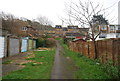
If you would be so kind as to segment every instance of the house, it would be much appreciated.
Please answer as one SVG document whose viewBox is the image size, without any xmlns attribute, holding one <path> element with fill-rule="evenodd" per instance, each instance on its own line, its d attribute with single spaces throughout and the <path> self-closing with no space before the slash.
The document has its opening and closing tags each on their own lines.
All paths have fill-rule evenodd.
<svg viewBox="0 0 120 81">
<path fill-rule="evenodd" d="M 120 25 L 100 25 L 99 28 L 100 26 L 99 30 L 100 28 L 101 33 L 98 37 L 97 40 L 108 38 L 120 38 Z"/>
<path fill-rule="evenodd" d="M 81 37 L 79 38 L 85 37 L 81 34 L 76 32 L 77 33 L 66 33 L 65 36 L 67 38 L 72 38 Z"/>
<path fill-rule="evenodd" d="M 34 38 L 39 36 L 39 31 L 35 28 L 31 27 L 33 26 L 27 25 L 29 26 L 25 26 L 21 28 L 22 32 L 26 34 L 22 37 L 30 36 L 28 37 L 34 37 Z"/>
<path fill-rule="evenodd" d="M 78 27 L 79 26 L 68 26 L 67 29 L 68 27 L 68 32 L 79 32 Z"/>
<path fill-rule="evenodd" d="M 63 30 L 61 25 L 56 25 L 55 28 L 55 37 L 62 37 L 63 35 Z"/>
</svg>

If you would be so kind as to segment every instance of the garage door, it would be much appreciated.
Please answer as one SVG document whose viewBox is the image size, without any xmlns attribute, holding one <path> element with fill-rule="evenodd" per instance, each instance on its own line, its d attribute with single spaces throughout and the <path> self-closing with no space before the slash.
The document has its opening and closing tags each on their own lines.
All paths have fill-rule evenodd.
<svg viewBox="0 0 120 81">
<path fill-rule="evenodd" d="M 27 50 L 27 40 L 22 39 L 24 40 L 22 40 L 21 52 L 26 52 Z"/>
<path fill-rule="evenodd" d="M 4 57 L 4 37 L 0 37 L 0 58 Z"/>
<path fill-rule="evenodd" d="M 30 51 L 33 47 L 32 46 L 32 40 L 29 40 L 29 49 Z"/>
<path fill-rule="evenodd" d="M 36 40 L 34 40 L 34 48 L 36 48 Z"/>
<path fill-rule="evenodd" d="M 15 55 L 19 53 L 19 46 L 20 48 L 19 40 L 18 39 L 10 38 L 10 42 L 9 40 L 10 44 L 9 48 L 10 50 L 10 54 L 8 55 L 12 56 Z"/>
</svg>

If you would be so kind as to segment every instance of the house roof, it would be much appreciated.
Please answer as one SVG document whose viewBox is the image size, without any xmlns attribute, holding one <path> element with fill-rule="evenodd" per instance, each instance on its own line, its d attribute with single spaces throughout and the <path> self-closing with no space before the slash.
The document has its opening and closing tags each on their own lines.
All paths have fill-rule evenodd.
<svg viewBox="0 0 120 81">
<path fill-rule="evenodd" d="M 66 36 L 84 36 L 82 34 L 78 33 L 66 33 Z"/>
<path fill-rule="evenodd" d="M 68 29 L 77 29 L 79 27 L 77 26 L 68 26 Z"/>
<path fill-rule="evenodd" d="M 85 32 L 89 31 L 89 28 L 77 28 L 81 31 L 85 31 Z"/>
<path fill-rule="evenodd" d="M 65 27 L 61 29 L 63 29 L 63 31 L 67 31 L 69 29 Z"/>
<path fill-rule="evenodd" d="M 60 25 L 56 25 L 55 28 L 62 29 L 62 26 Z"/>
</svg>

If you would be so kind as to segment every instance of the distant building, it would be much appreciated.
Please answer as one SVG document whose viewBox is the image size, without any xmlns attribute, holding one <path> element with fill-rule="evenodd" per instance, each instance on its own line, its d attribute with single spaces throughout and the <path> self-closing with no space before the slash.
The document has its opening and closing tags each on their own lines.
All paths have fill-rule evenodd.
<svg viewBox="0 0 120 81">
<path fill-rule="evenodd" d="M 76 38 L 76 37 L 80 38 L 87 35 L 87 33 L 89 29 L 90 28 L 80 28 L 77 26 L 73 26 L 75 25 L 71 26 L 63 27 L 60 25 L 56 25 L 55 28 L 55 37 L 61 37 L 72 38 Z"/>
<path fill-rule="evenodd" d="M 79 33 L 66 33 L 66 38 L 72 38 L 81 37 L 84 36 Z"/>
<path fill-rule="evenodd" d="M 63 30 L 61 25 L 56 25 L 55 28 L 55 37 L 62 37 L 63 35 L 63 31 L 61 30 Z"/>
<path fill-rule="evenodd" d="M 120 38 L 120 25 L 106 25 L 102 26 L 99 26 L 99 28 L 101 32 L 102 33 L 98 36 L 97 40 L 108 38 Z"/>
</svg>

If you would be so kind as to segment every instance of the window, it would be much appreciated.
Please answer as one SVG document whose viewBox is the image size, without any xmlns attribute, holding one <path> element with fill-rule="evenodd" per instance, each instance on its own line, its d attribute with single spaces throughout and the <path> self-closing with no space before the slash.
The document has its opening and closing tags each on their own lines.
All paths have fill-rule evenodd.
<svg viewBox="0 0 120 81">
<path fill-rule="evenodd" d="M 106 34 L 101 34 L 100 36 L 99 34 L 99 38 L 106 38 Z"/>
<path fill-rule="evenodd" d="M 115 31 L 115 27 L 116 26 L 112 25 L 110 27 L 109 25 L 110 31 Z"/>
<path fill-rule="evenodd" d="M 101 30 L 107 30 L 107 26 L 106 25 L 102 25 L 104 26 L 101 26 Z"/>
</svg>

